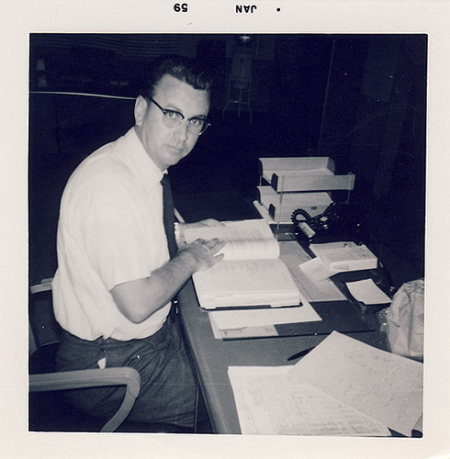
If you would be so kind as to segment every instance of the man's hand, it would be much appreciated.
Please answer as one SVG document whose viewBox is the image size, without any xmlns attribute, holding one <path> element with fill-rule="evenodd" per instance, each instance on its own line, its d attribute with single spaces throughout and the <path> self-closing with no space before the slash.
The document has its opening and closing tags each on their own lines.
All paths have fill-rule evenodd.
<svg viewBox="0 0 450 459">
<path fill-rule="evenodd" d="M 185 228 L 189 228 L 189 229 L 193 228 L 210 227 L 216 227 L 225 226 L 222 222 L 218 221 L 219 220 L 208 218 L 210 219 L 207 219 L 192 223 L 186 223 L 180 224 L 181 229 Z"/>
<path fill-rule="evenodd" d="M 198 239 L 189 244 L 183 244 L 174 258 L 160 268 L 152 272 L 151 276 L 117 285 L 111 291 L 114 300 L 122 314 L 134 323 L 140 323 L 171 300 L 192 274 L 210 268 L 223 259 L 224 255 L 219 253 L 226 243 L 215 238 L 210 240 Z M 209 219 L 195 224 L 203 226 L 223 226 L 223 224 L 213 219 Z"/>
<path fill-rule="evenodd" d="M 180 249 L 179 255 L 183 256 L 183 254 L 190 256 L 192 261 L 193 272 L 209 269 L 223 259 L 224 255 L 218 253 L 224 246 L 226 242 L 220 241 L 216 238 L 212 239 L 213 240 L 206 241 L 202 239 L 198 239 L 192 243 L 184 246 Z"/>
<path fill-rule="evenodd" d="M 225 225 L 221 222 L 217 220 L 213 219 L 206 219 L 193 223 L 182 223 L 178 224 L 178 231 L 176 228 L 176 238 L 178 246 L 181 247 L 185 244 L 185 240 L 184 231 L 186 230 L 199 228 L 212 227 L 224 227 Z"/>
<path fill-rule="evenodd" d="M 225 244 L 217 239 L 213 239 L 209 241 L 200 239 L 184 246 L 173 259 L 152 273 L 150 277 L 127 282 L 114 287 L 111 291 L 114 300 L 122 314 L 135 323 L 140 323 L 169 302 L 192 274 L 198 271 L 208 269 L 223 259 L 223 254 L 218 254 Z"/>
</svg>

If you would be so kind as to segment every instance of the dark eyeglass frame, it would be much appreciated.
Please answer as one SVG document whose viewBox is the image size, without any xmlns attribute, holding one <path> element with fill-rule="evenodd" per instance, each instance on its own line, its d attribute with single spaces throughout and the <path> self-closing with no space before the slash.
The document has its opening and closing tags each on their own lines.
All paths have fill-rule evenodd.
<svg viewBox="0 0 450 459">
<path fill-rule="evenodd" d="M 187 118 L 180 112 L 176 110 L 168 109 L 164 108 L 159 104 L 151 97 L 146 96 L 146 98 L 157 106 L 162 112 L 164 116 L 163 118 L 163 122 L 165 126 L 170 128 L 174 128 L 180 125 L 182 121 L 186 119 L 188 123 L 188 130 L 191 134 L 199 136 L 199 135 L 203 134 L 206 130 L 211 124 L 204 119 L 197 117 Z M 194 127 L 191 123 L 192 120 L 201 121 L 203 124 L 200 132 L 195 132 L 191 130 Z M 178 122 L 173 125 L 170 125 L 170 120 L 165 116 L 170 113 L 176 114 Z"/>
</svg>

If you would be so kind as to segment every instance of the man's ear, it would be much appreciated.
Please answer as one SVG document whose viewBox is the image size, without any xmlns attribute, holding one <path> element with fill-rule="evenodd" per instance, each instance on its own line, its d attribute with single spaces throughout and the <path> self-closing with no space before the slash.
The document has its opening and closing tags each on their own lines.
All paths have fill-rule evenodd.
<svg viewBox="0 0 450 459">
<path fill-rule="evenodd" d="M 147 99 L 142 96 L 138 96 L 135 102 L 134 112 L 135 122 L 136 126 L 141 126 L 143 122 L 148 106 L 148 102 Z"/>
</svg>

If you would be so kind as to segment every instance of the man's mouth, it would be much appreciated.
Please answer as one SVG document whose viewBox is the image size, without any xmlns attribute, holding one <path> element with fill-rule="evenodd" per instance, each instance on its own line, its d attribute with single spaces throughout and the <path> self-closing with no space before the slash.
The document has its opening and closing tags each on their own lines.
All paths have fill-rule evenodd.
<svg viewBox="0 0 450 459">
<path fill-rule="evenodd" d="M 182 155 L 184 151 L 185 150 L 181 147 L 180 147 L 169 145 L 169 150 L 173 153 L 177 155 Z"/>
</svg>

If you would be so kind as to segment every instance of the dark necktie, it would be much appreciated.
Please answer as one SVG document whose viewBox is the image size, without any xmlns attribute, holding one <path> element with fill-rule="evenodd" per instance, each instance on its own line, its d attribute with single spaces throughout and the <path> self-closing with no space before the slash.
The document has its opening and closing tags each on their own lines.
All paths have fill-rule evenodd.
<svg viewBox="0 0 450 459">
<path fill-rule="evenodd" d="M 176 255 L 178 250 L 175 237 L 174 220 L 174 207 L 170 183 L 169 179 L 168 174 L 164 174 L 163 178 L 161 181 L 163 192 L 163 221 L 167 239 L 170 258 L 172 258 Z"/>
</svg>

